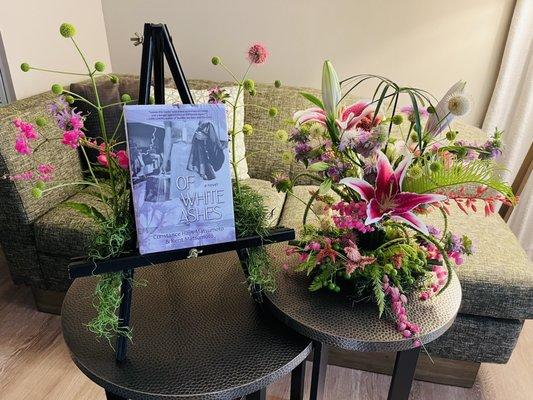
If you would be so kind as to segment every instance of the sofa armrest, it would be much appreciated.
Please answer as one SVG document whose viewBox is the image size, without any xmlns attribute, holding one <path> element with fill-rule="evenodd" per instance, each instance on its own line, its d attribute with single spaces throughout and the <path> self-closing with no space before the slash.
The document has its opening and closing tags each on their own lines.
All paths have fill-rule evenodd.
<svg viewBox="0 0 533 400">
<path fill-rule="evenodd" d="M 0 179 L 0 225 L 2 229 L 0 240 L 10 266 L 12 275 L 17 282 L 32 280 L 31 271 L 35 269 L 38 262 L 31 250 L 35 248 L 35 241 L 32 224 L 39 217 L 77 191 L 76 186 L 67 186 L 45 193 L 42 199 L 35 199 L 31 194 L 32 184 L 28 182 L 15 182 L 8 179 Z M 46 137 L 57 137 L 61 133 L 46 111 L 46 105 L 54 99 L 54 95 L 46 93 L 17 101 L 5 107 L 0 108 L 0 176 L 4 177 L 33 169 L 35 164 L 50 163 L 55 166 L 54 177 L 55 182 L 67 182 L 78 181 L 83 177 L 77 152 L 62 145 L 59 140 L 51 141 L 44 144 L 30 157 L 17 154 L 13 146 L 18 132 L 11 122 L 17 117 L 33 123 L 37 117 L 44 117 L 48 119 L 47 125 L 37 130 Z"/>
</svg>

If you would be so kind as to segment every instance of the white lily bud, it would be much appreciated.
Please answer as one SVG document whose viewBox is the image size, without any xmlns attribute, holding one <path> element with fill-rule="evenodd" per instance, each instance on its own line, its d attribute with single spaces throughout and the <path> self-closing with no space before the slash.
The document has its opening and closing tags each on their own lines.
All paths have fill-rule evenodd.
<svg viewBox="0 0 533 400">
<path fill-rule="evenodd" d="M 339 80 L 336 72 L 333 67 L 332 63 L 328 60 L 326 60 L 323 65 L 322 86 L 322 99 L 324 106 L 324 108 L 328 116 L 332 115 L 337 118 L 337 105 L 339 102 L 341 97 L 341 93 Z"/>
</svg>

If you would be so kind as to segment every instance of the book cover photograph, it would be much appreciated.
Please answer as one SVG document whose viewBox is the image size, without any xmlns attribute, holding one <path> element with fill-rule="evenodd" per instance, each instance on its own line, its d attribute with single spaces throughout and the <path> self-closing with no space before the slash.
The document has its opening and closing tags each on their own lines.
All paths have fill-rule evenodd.
<svg viewBox="0 0 533 400">
<path fill-rule="evenodd" d="M 124 114 L 130 160 L 132 192 L 139 250 L 143 254 L 235 241 L 235 232 L 232 189 L 228 149 L 228 138 L 224 104 L 199 104 L 195 105 L 125 105 Z"/>
</svg>

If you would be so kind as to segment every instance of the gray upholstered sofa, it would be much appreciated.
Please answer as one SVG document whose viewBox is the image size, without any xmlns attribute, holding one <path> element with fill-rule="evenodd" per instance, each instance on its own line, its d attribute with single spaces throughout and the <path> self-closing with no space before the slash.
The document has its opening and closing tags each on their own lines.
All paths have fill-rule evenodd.
<svg viewBox="0 0 533 400">
<path fill-rule="evenodd" d="M 421 379 L 466 386 L 472 385 L 481 362 L 504 363 L 509 359 L 520 333 L 524 320 L 533 317 L 533 267 L 506 224 L 497 215 L 487 218 L 480 215 L 466 216 L 456 209 L 450 220 L 450 228 L 457 233 L 467 233 L 476 243 L 477 253 L 457 270 L 464 290 L 462 307 L 455 323 L 447 333 L 427 347 L 436 361 L 435 366 L 422 357 L 417 375 Z M 60 206 L 62 202 L 73 197 L 91 199 L 69 187 L 46 194 L 45 199 L 37 200 L 31 196 L 30 189 L 22 183 L 2 181 L 0 185 L 0 242 L 7 258 L 14 283 L 31 285 L 38 309 L 46 311 L 56 311 L 70 283 L 67 276 L 67 266 L 71 257 L 83 255 L 95 229 L 91 222 L 69 209 Z M 270 135 L 258 133 L 245 138 L 250 178 L 248 183 L 264 194 L 268 207 L 273 210 L 273 224 L 299 228 L 303 211 L 301 203 L 272 189 L 269 180 L 273 172 L 296 167 L 282 164 L 282 154 L 287 145 L 274 140 Z M 28 167 L 28 160 L 17 156 L 12 147 L 15 131 L 10 122 L 14 118 L 19 117 L 31 120 L 44 113 L 45 104 L 52 98 L 52 94 L 41 94 L 14 103 L 0 109 L 0 176 L 21 171 Z M 298 89 L 289 87 L 276 88 L 258 85 L 259 97 L 245 96 L 245 103 L 255 102 L 264 106 L 277 105 L 281 114 L 273 120 L 255 107 L 246 107 L 245 122 L 275 132 L 295 110 L 308 106 L 298 94 Z M 78 180 L 83 174 L 77 154 L 57 144 L 47 144 L 44 160 L 51 160 L 56 164 L 58 177 L 63 180 Z M 331 357 L 333 363 L 384 372 L 391 371 L 392 357 L 386 354 L 369 356 L 337 352 Z M 118 96 L 125 91 L 135 96 L 138 81 L 134 77 L 122 76 L 118 86 L 109 88 Z M 485 135 L 478 129 L 457 122 L 458 126 L 470 140 L 484 140 Z M 294 189 L 300 198 L 308 198 L 311 186 L 299 186 Z M 191 88 L 208 88 L 212 83 L 192 80 Z M 109 110 L 108 119 L 118 118 L 116 111 Z M 83 85 L 73 85 L 72 90 L 84 91 Z M 50 123 L 45 132 L 53 135 L 54 129 Z"/>
</svg>

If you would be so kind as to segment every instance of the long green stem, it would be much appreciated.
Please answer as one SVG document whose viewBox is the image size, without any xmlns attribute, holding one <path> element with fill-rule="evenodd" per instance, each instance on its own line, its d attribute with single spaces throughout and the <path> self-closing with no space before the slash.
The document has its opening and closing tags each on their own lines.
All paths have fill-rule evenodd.
<svg viewBox="0 0 533 400">
<path fill-rule="evenodd" d="M 88 74 L 78 73 L 64 71 L 48 69 L 34 67 L 30 67 L 31 70 L 33 70 L 45 72 L 55 73 L 67 75 L 86 76 L 88 76 Z"/>
<path fill-rule="evenodd" d="M 108 145 L 109 144 L 105 124 L 105 120 L 94 75 L 83 53 L 75 41 L 71 36 L 71 39 L 75 47 L 82 59 L 88 72 L 92 84 L 95 97 L 96 107 L 99 123 L 100 130 L 105 143 L 105 150 L 106 158 L 108 161 L 108 172 L 110 179 L 113 202 L 112 207 L 114 216 L 117 216 L 119 211 L 118 208 L 118 200 L 116 184 L 114 174 L 112 170 L 112 164 L 110 161 L 110 149 Z"/>
</svg>

